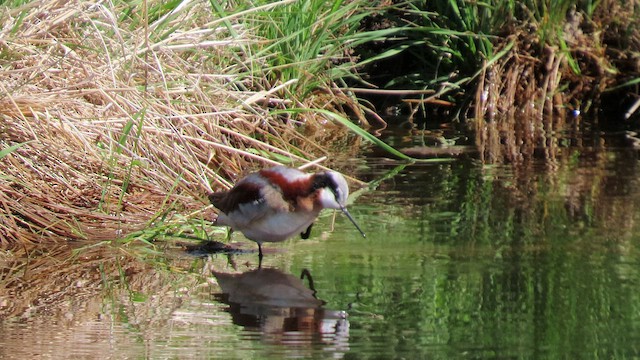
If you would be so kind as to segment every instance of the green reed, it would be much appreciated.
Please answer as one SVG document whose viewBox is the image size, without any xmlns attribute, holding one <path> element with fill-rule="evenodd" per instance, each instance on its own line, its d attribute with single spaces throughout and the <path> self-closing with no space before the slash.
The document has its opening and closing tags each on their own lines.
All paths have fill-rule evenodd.
<svg viewBox="0 0 640 360">
<path fill-rule="evenodd" d="M 355 61 L 350 54 L 353 43 L 351 37 L 355 36 L 363 18 L 371 14 L 371 10 L 363 0 L 351 1 L 336 0 L 327 2 L 322 0 L 306 0 L 286 3 L 266 11 L 252 13 L 247 18 L 247 22 L 254 30 L 256 36 L 264 39 L 264 43 L 257 47 L 252 55 L 264 65 L 253 69 L 263 73 L 270 84 L 284 83 L 294 79 L 298 81 L 296 88 L 304 95 L 337 79 L 353 76 Z M 264 1 L 255 1 L 254 6 L 263 5 Z"/>
<path fill-rule="evenodd" d="M 482 2 L 443 0 L 441 1 L 406 1 L 386 8 L 385 16 L 394 26 L 386 30 L 388 34 L 385 38 L 386 46 L 376 53 L 371 53 L 369 49 L 364 49 L 362 54 L 365 59 L 372 58 L 379 60 L 390 58 L 395 62 L 397 54 L 404 53 L 402 69 L 387 76 L 382 84 L 390 88 L 440 88 L 451 83 L 459 85 L 473 84 L 472 80 L 487 63 L 495 61 L 498 56 L 504 55 L 496 51 L 496 45 L 511 41 L 508 37 L 520 34 L 525 23 L 540 50 L 546 45 L 555 46 L 565 51 L 571 63 L 570 49 L 563 36 L 569 10 L 580 11 L 584 8 L 590 15 L 597 4 L 590 2 L 576 9 L 576 2 L 569 0 L 557 0 L 516 2 L 509 0 L 493 0 Z M 580 71 L 574 64 L 572 68 L 576 71 Z M 458 85 L 450 88 L 458 90 Z"/>
</svg>

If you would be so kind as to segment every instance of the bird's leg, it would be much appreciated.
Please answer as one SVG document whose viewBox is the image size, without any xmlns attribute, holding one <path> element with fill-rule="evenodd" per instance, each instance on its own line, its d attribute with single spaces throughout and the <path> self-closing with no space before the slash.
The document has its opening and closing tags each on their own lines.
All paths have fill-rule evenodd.
<svg viewBox="0 0 640 360">
<path fill-rule="evenodd" d="M 309 287 L 311 291 L 312 290 L 314 298 L 316 297 L 316 291 L 315 289 L 313 280 L 311 275 L 308 269 L 306 269 L 306 268 L 302 270 L 300 278 L 302 281 L 306 275 L 307 278 L 309 283 Z"/>
<path fill-rule="evenodd" d="M 302 239 L 306 239 L 305 240 L 309 238 L 313 224 L 314 223 L 310 224 L 308 228 L 304 232 L 300 234 Z"/>
<path fill-rule="evenodd" d="M 263 257 L 263 254 L 261 246 L 261 243 L 258 243 L 259 251 L 259 269 L 261 266 L 262 261 Z"/>
</svg>

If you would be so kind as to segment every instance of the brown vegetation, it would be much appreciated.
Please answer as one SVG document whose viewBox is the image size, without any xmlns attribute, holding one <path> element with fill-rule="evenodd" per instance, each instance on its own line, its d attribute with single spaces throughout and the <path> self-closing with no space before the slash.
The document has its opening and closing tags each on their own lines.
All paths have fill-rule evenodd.
<svg viewBox="0 0 640 360">
<path fill-rule="evenodd" d="M 549 141 L 558 131 L 573 131 L 581 125 L 581 114 L 589 114 L 591 121 L 622 128 L 633 114 L 628 112 L 623 118 L 623 112 L 631 108 L 633 103 L 639 100 L 637 86 L 617 87 L 640 76 L 640 31 L 634 22 L 633 9 L 623 9 L 618 2 L 610 1 L 599 6 L 591 20 L 582 13 L 570 9 L 560 36 L 568 48 L 540 44 L 539 29 L 531 29 L 529 25 L 514 27 L 507 30 L 511 35 L 502 39 L 498 47 L 513 46 L 508 52 L 494 64 L 484 71 L 477 86 L 474 107 L 476 142 L 486 160 L 493 162 L 519 163 L 524 159 L 533 157 L 535 149 L 544 149 L 545 153 L 553 154 L 557 145 Z M 617 108 L 615 112 L 606 112 L 604 117 L 597 111 L 601 108 L 606 109 Z"/>
<path fill-rule="evenodd" d="M 279 161 L 300 165 L 308 158 L 325 155 L 325 150 L 316 143 L 329 134 L 335 137 L 336 129 L 313 125 L 314 132 L 301 133 L 299 124 L 316 122 L 313 113 L 275 117 L 269 111 L 291 107 L 324 106 L 329 103 L 325 95 L 298 100 L 290 91 L 291 82 L 264 89 L 260 79 L 239 73 L 251 65 L 244 52 L 251 43 L 257 42 L 238 25 L 236 30 L 242 40 L 230 41 L 223 38 L 227 28 L 218 28 L 219 20 L 211 19 L 211 10 L 202 3 L 171 18 L 167 27 L 178 29 L 165 38 L 154 32 L 159 21 L 143 29 L 133 24 L 137 19 L 123 17 L 114 9 L 78 1 L 64 5 L 54 1 L 37 1 L 3 13 L 0 38 L 0 150 L 23 144 L 0 160 L 0 245 L 69 239 L 113 239 L 150 225 L 160 217 L 168 219 L 176 212 L 187 213 L 206 207 L 205 196 L 210 187 L 228 187 L 227 179 L 234 178 L 247 169 Z"/>
</svg>

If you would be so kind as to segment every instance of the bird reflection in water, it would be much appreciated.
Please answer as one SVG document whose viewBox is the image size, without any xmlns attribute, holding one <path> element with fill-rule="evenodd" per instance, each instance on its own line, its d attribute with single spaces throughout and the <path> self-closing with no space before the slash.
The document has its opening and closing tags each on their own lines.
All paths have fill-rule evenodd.
<svg viewBox="0 0 640 360">
<path fill-rule="evenodd" d="M 213 272 L 223 292 L 219 299 L 230 306 L 227 311 L 231 314 L 234 323 L 242 326 L 247 330 L 260 332 L 260 337 L 269 343 L 305 345 L 322 344 L 337 353 L 343 353 L 348 350 L 349 324 L 346 318 L 346 312 L 323 309 L 324 302 L 316 298 L 316 294 L 310 272 L 305 269 L 299 278 L 273 268 L 258 268 L 258 269 L 239 274 Z M 310 287 L 305 286 L 303 282 L 307 278 Z"/>
</svg>

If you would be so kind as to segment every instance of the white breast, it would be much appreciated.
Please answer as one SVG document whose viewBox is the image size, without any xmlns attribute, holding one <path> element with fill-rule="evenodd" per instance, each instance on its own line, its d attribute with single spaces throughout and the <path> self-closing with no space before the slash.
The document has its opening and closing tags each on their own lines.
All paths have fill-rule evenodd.
<svg viewBox="0 0 640 360">
<path fill-rule="evenodd" d="M 278 242 L 283 241 L 291 237 L 296 236 L 305 231 L 314 221 L 318 215 L 319 211 L 313 211 L 311 212 L 278 212 L 262 219 L 257 219 L 246 227 L 238 227 L 233 229 L 243 233 L 245 237 L 258 243 L 267 242 Z"/>
</svg>

